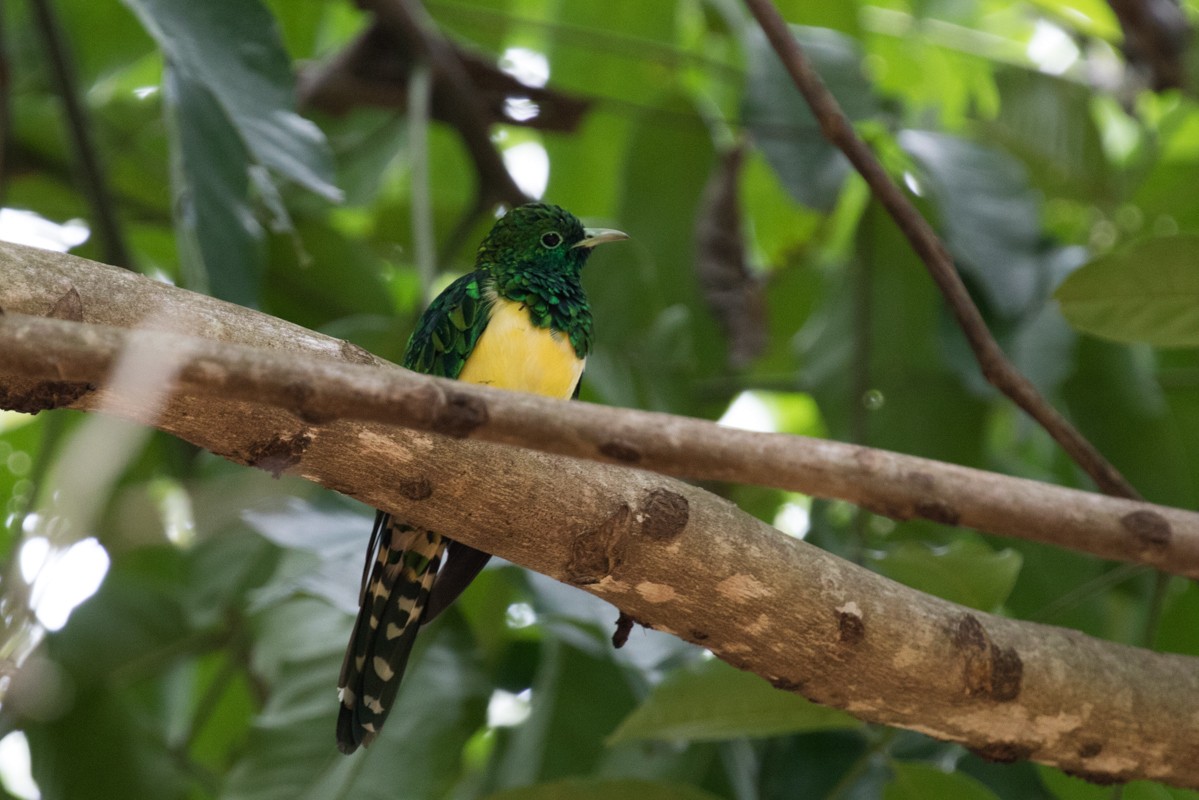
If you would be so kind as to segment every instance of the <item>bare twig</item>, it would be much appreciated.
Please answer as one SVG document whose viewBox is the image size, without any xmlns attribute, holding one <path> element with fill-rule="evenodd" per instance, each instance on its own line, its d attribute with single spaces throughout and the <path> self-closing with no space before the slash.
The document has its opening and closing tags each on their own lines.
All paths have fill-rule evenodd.
<svg viewBox="0 0 1199 800">
<path fill-rule="evenodd" d="M 132 269 L 132 264 L 116 214 L 116 208 L 92 134 L 90 120 L 78 87 L 75 69 L 66 40 L 50 0 L 32 0 L 32 6 L 67 118 L 69 131 L 74 144 L 84 190 L 92 207 L 94 216 L 103 244 L 104 259 L 109 263 Z"/>
<path fill-rule="evenodd" d="M 463 65 L 448 44 L 434 29 L 424 10 L 416 0 L 357 0 L 361 7 L 374 13 L 380 24 L 430 64 L 434 74 L 443 79 L 448 102 L 445 107 L 452 123 L 460 133 L 476 167 L 480 182 L 477 206 L 482 209 L 496 202 L 518 205 L 530 200 L 516 185 L 491 141 L 488 128 L 488 116 Z"/>
<path fill-rule="evenodd" d="M 403 41 L 376 20 L 340 52 L 322 64 L 304 69 L 298 77 L 298 92 L 302 104 L 340 116 L 357 106 L 372 106 L 407 111 L 409 104 L 409 80 L 416 58 Z M 493 59 L 446 38 L 445 43 L 463 67 L 487 114 L 487 122 L 526 127 L 542 131 L 571 132 L 576 130 L 591 106 L 591 101 L 549 86 L 529 86 L 499 68 Z M 452 124 L 455 119 L 452 85 L 434 72 L 431 114 L 434 119 Z M 537 104 L 536 116 L 514 116 L 509 101 L 519 98 Z"/>
<path fill-rule="evenodd" d="M 892 180 L 868 146 L 857 135 L 847 117 L 812 66 L 789 27 L 770 0 L 745 0 L 782 62 L 810 106 L 826 138 L 843 151 L 900 228 L 926 266 L 944 296 L 967 339 L 986 379 L 1039 423 L 1106 494 L 1139 499 L 1139 493 L 1104 456 L 1063 417 L 1011 363 L 989 331 L 945 247 L 933 229 Z"/>
<path fill-rule="evenodd" d="M 433 226 L 433 215 L 430 180 L 428 137 L 433 76 L 427 65 L 420 64 L 413 68 L 409 76 L 409 93 L 408 133 L 410 154 L 411 216 L 413 235 L 413 250 L 420 282 L 420 299 L 422 308 L 428 305 L 433 298 L 437 259 Z"/>
<path fill-rule="evenodd" d="M 604 598 L 638 621 L 703 645 L 730 663 L 763 676 L 777 686 L 875 722 L 916 729 L 1002 761 L 1030 758 L 1105 782 L 1146 778 L 1199 787 L 1199 762 L 1191 757 L 1199 734 L 1199 669 L 1194 658 L 1138 650 L 1058 628 L 992 616 L 908 589 L 770 528 L 702 489 L 646 472 L 377 424 L 333 419 L 319 413 L 332 395 L 372 400 L 380 410 L 389 398 L 413 416 L 461 425 L 475 418 L 484 430 L 510 424 L 512 408 L 535 401 L 538 426 L 527 442 L 564 441 L 594 454 L 567 414 L 623 423 L 637 416 L 600 417 L 618 411 L 491 391 L 480 406 L 462 399 L 484 390 L 386 368 L 366 368 L 361 351 L 267 316 L 64 255 L 0 244 L 0 305 L 11 311 L 0 318 L 0 385 L 11 391 L 25 381 L 11 368 L 39 363 L 37 352 L 50 353 L 50 373 L 59 383 L 86 367 L 73 348 L 81 344 L 98 360 L 132 340 L 147 340 L 173 355 L 182 371 L 167 407 L 148 409 L 139 393 L 112 386 L 77 395 L 76 408 L 106 407 L 245 464 L 270 464 L 313 480 Z M 1159 516 L 1174 534 L 1165 546 L 1195 548 L 1197 515 L 1044 486 L 1065 524 L 1072 515 L 1101 524 L 1096 507 L 1136 508 L 1148 533 Z M 846 445 L 791 441 L 788 454 L 827 484 L 854 482 L 901 458 Z M 665 415 L 641 415 L 662 432 L 645 445 L 620 424 L 605 436 L 625 438 L 628 452 L 686 453 L 690 431 Z M 71 288 L 81 296 L 84 323 L 18 316 L 31 310 L 41 314 Z M 117 330 L 144 324 L 148 308 L 169 309 L 173 328 L 204 332 L 208 341 L 157 331 Z M 936 493 L 956 474 L 919 471 L 890 476 Z M 1023 482 L 1030 493 L 1007 496 L 1006 503 L 1051 513 L 1036 484 Z M 737 446 L 767 445 L 741 457 L 779 463 L 772 443 L 760 439 Z M 816 464 L 807 449 L 841 454 L 851 462 Z M 231 395 L 247 378 L 258 380 L 252 401 Z M 385 397 L 393 381 L 418 381 L 413 392 Z M 730 441 L 715 438 L 713 459 L 725 457 Z M 289 398 L 291 411 L 266 405 L 266 397 Z"/>
<path fill-rule="evenodd" d="M 1173 88 L 1185 88 L 1187 81 L 1186 51 L 1192 34 L 1186 15 L 1176 0 L 1107 0 L 1116 15 L 1124 32 L 1124 50 L 1130 65 L 1140 68 L 1147 74 L 1148 84 L 1157 91 Z"/>
<path fill-rule="evenodd" d="M 10 151 L 11 127 L 11 96 L 12 86 L 5 20 L 7 19 L 5 3 L 0 0 L 0 207 L 3 207 L 7 193 L 11 155 Z"/>
</svg>

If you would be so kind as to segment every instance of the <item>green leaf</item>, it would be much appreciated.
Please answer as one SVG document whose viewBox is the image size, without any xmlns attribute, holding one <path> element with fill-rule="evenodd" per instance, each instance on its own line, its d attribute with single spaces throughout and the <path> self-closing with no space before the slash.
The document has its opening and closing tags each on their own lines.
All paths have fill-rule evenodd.
<svg viewBox="0 0 1199 800">
<path fill-rule="evenodd" d="M 1023 563 L 1021 554 L 1010 548 L 995 551 L 978 535 L 966 534 L 946 545 L 934 547 L 921 542 L 907 541 L 900 543 L 872 559 L 880 572 L 904 584 L 943 598 L 980 610 L 992 611 L 1002 605 L 1014 587 Z"/>
<path fill-rule="evenodd" d="M 221 796 L 227 800 L 323 800 L 330 797 L 393 797 L 401 786 L 405 797 L 441 797 L 458 777 L 466 740 L 483 725 L 487 688 L 469 654 L 469 639 L 450 615 L 420 636 L 394 712 L 373 746 L 348 758 L 336 753 L 333 734 L 337 711 L 336 681 L 351 620 L 320 601 L 299 598 L 266 612 L 259 621 L 267 638 L 260 640 L 254 655 L 266 663 L 271 693 L 237 761 L 232 765 Z"/>
<path fill-rule="evenodd" d="M 650 695 L 608 738 L 608 744 L 639 740 L 715 741 L 745 736 L 760 737 L 807 731 L 855 728 L 862 724 L 841 711 L 812 703 L 797 695 L 775 689 L 759 676 L 737 670 L 721 662 L 713 661 L 698 669 L 674 673 L 656 687 Z"/>
<path fill-rule="evenodd" d="M 1181 235 L 1167 238 L 1148 239 L 1093 260 L 1072 274 L 1054 293 L 1068 321 L 1078 330 L 1121 342 L 1144 342 L 1161 347 L 1199 347 L 1199 235 Z"/>
<path fill-rule="evenodd" d="M 1059 770 L 1038 764 L 1038 769 L 1043 781 L 1059 800 L 1110 800 L 1112 793 L 1111 787 L 1100 786 L 1076 777 L 1067 775 Z M 1121 785 L 1120 800 L 1194 800 L 1199 797 L 1199 793 L 1191 790 L 1169 787 L 1159 783 L 1144 781 L 1134 781 Z"/>
<path fill-rule="evenodd" d="M 995 119 L 983 121 L 979 131 L 1024 160 L 1030 169 L 1030 177 L 1042 189 L 1089 202 L 1109 192 L 1110 168 L 1103 146 L 1100 131 L 1091 112 L 1093 94 L 1089 88 L 1074 81 L 1028 69 L 1008 68 L 999 71 L 994 78 L 1000 95 L 999 114 Z"/>
<path fill-rule="evenodd" d="M 1103 39 L 1112 44 L 1117 44 L 1123 38 L 1120 25 L 1110 5 L 1100 0 L 1033 0 L 1032 5 L 1042 7 L 1059 16 L 1068 22 L 1071 28 L 1087 35 Z"/>
<path fill-rule="evenodd" d="M 1051 793 L 1043 784 L 1036 764 L 1028 761 L 1012 763 L 1003 763 L 986 760 L 969 752 L 955 761 L 955 771 L 960 774 L 967 775 L 981 782 L 1004 800 L 1057 800 L 1056 796 Z"/>
<path fill-rule="evenodd" d="M 504 788 L 522 786 L 537 782 L 593 772 L 604 754 L 603 739 L 635 705 L 628 675 L 607 655 L 595 655 L 555 639 L 548 639 L 542 647 L 540 663 L 531 690 L 532 710 L 528 720 L 514 729 L 501 752 L 495 785 Z"/>
<path fill-rule="evenodd" d="M 884 800 L 925 800 L 929 798 L 953 798 L 957 800 L 998 800 L 998 796 L 977 780 L 962 773 L 948 772 L 929 764 L 909 762 L 892 762 L 893 778 L 885 787 L 883 795 Z"/>
<path fill-rule="evenodd" d="M 334 202 L 340 199 L 341 191 L 332 183 L 333 166 L 323 134 L 313 123 L 296 114 L 291 66 L 272 16 L 258 0 L 212 0 L 196 3 L 167 0 L 124 0 L 159 46 L 171 67 L 211 93 L 216 106 L 235 128 L 244 145 L 258 162 Z"/>
<path fill-rule="evenodd" d="M 306 593 L 325 599 L 333 606 L 351 614 L 357 613 L 363 558 L 372 522 L 366 515 L 347 511 L 322 509 L 297 498 L 289 498 L 282 508 L 248 510 L 242 515 L 247 524 L 264 537 L 284 549 L 283 559 L 272 581 L 256 598 L 258 604 L 263 604 L 299 593 Z"/>
<path fill-rule="evenodd" d="M 1067 775 L 1059 770 L 1048 766 L 1038 765 L 1038 770 L 1043 781 L 1054 795 L 1061 800 L 1110 800 L 1112 793 L 1111 788 L 1097 785 L 1076 777 Z"/>
<path fill-rule="evenodd" d="M 630 234 L 636 245 L 623 251 L 601 251 L 590 260 L 584 279 L 594 313 L 597 334 L 596 348 L 588 362 L 589 375 L 583 384 L 600 392 L 604 402 L 698 415 L 706 413 L 696 382 L 722 370 L 718 357 L 700 359 L 698 354 L 721 353 L 722 335 L 699 292 L 694 275 L 694 231 L 696 203 L 714 160 L 710 134 L 690 98 L 678 92 L 669 92 L 660 98 L 660 107 L 671 110 L 673 122 L 668 128 L 659 124 L 659 113 L 640 114 L 630 140 L 630 153 L 625 161 L 618 227 Z M 672 201 L 664 206 L 658 200 L 663 187 L 668 187 Z"/>
<path fill-rule="evenodd" d="M 857 37 L 861 35 L 860 12 L 859 3 L 855 0 L 833 3 L 813 3 L 802 0 L 782 0 L 776 4 L 782 16 L 790 22 L 810 27 L 832 29 Z"/>
<path fill-rule="evenodd" d="M 978 117 L 991 115 L 999 104 L 993 76 L 995 65 L 993 61 L 960 45 L 961 37 L 954 32 L 944 37 L 924 35 L 933 25 L 926 27 L 920 19 L 920 9 L 917 5 L 912 16 L 896 9 L 885 10 L 872 3 L 867 14 L 873 36 L 865 39 L 870 66 L 869 73 L 880 96 L 900 100 L 910 109 L 908 117 L 918 117 L 926 125 L 935 120 L 948 130 L 959 130 Z M 1019 45 L 1011 47 L 1019 54 Z"/>
<path fill-rule="evenodd" d="M 683 56 L 672 48 L 679 25 L 675 6 L 670 3 L 648 3 L 635 0 L 576 0 L 568 4 L 554 3 L 543 5 L 549 17 L 545 22 L 559 30 L 586 28 L 611 43 L 604 47 L 577 47 L 568 36 L 552 35 L 543 39 L 525 25 L 506 32 L 500 24 L 488 23 L 488 30 L 474 33 L 481 42 L 504 33 L 507 47 L 514 43 L 544 52 L 550 61 L 553 87 L 593 98 L 611 97 L 647 110 L 646 116 L 656 122 L 678 114 L 673 95 L 662 98 L 663 76 L 671 61 Z M 622 167 L 628 158 L 638 156 L 636 148 L 630 149 L 630 135 L 643 135 L 637 130 L 646 124 L 626 115 L 590 112 L 577 132 L 570 136 L 545 136 L 544 145 L 552 165 L 546 198 L 584 215 L 610 215 L 617 205 L 622 186 Z M 690 138 L 690 119 L 682 119 L 671 135 Z M 683 146 L 676 154 L 680 158 L 689 154 Z M 680 190 L 674 197 L 687 196 Z"/>
<path fill-rule="evenodd" d="M 361 238 L 345 236 L 334 228 L 298 219 L 294 236 L 273 236 L 269 238 L 269 262 L 263 296 L 264 308 L 275 315 L 304 326 L 319 329 L 335 320 L 362 315 L 386 316 L 392 324 L 398 324 L 391 296 L 381 277 L 385 262 Z M 395 347 L 402 351 L 408 330 L 392 332 Z M 297 241 L 302 243 L 303 253 L 298 250 Z M 406 321 L 405 329 L 412 324 Z"/>
<path fill-rule="evenodd" d="M 964 272 L 984 290 L 990 307 L 1008 317 L 1018 316 L 1048 293 L 1051 277 L 1041 253 L 1040 196 L 1030 188 L 1027 171 L 1019 161 L 1001 151 L 958 137 L 930 131 L 905 130 L 897 137 L 900 145 L 920 167 L 918 178 L 936 204 L 946 242 Z"/>
<path fill-rule="evenodd" d="M 1188 445 L 1192 440 L 1189 431 L 1195 424 L 1193 412 L 1182 405 L 1178 418 L 1163 392 L 1161 383 L 1153 368 L 1153 354 L 1144 346 L 1120 345 L 1090 337 L 1080 337 L 1074 361 L 1075 371 L 1061 387 L 1069 416 L 1082 433 L 1148 498 L 1154 501 L 1191 509 L 1199 500 L 1198 485 L 1194 479 L 1199 463 L 1192 458 Z"/>
<path fill-rule="evenodd" d="M 199 644 L 187 624 L 180 594 L 185 557 L 171 547 L 145 547 L 117 556 L 98 592 L 74 610 L 65 628 L 47 638 L 44 649 L 24 663 L 22 671 L 33 670 L 57 692 L 57 708 L 21 722 L 30 742 L 34 776 L 45 797 L 161 797 L 167 800 L 186 797 L 192 780 L 167 744 L 168 703 L 160 677 Z M 185 679 L 188 667 L 181 664 L 177 676 Z M 13 683 L 20 686 L 21 672 Z M 144 691 L 147 682 L 154 691 Z"/>
<path fill-rule="evenodd" d="M 869 363 L 865 376 L 875 402 L 867 403 L 861 431 L 854 428 L 854 406 L 866 402 L 863 396 L 854 396 L 853 374 L 862 368 L 854 363 L 854 341 L 861 333 L 857 326 L 860 271 L 843 269 L 828 273 L 828 287 L 795 342 L 802 360 L 803 386 L 817 399 L 830 439 L 861 437 L 872 446 L 965 465 L 983 465 L 982 433 L 987 408 L 980 398 L 964 390 L 961 379 L 945 362 L 945 336 L 962 337 L 958 329 L 941 333 L 945 313 L 943 300 L 894 222 L 876 205 L 869 206 L 857 231 L 855 257 L 868 266 L 870 320 Z M 926 421 L 934 419 L 939 423 L 931 429 Z"/>
<path fill-rule="evenodd" d="M 691 786 L 646 780 L 610 780 L 591 778 L 577 778 L 548 783 L 538 784 L 499 792 L 489 795 L 486 800 L 641 800 L 648 797 L 657 800 L 716 800 L 717 796 Z"/>
<path fill-rule="evenodd" d="M 812 113 L 758 26 L 749 26 L 745 46 L 748 67 L 742 113 L 755 141 L 787 189 L 797 201 L 821 211 L 830 211 L 850 170 L 849 163 L 839 151 L 824 138 Z M 855 122 L 877 115 L 878 108 L 870 86 L 862 71 L 860 46 L 855 39 L 828 29 L 793 26 L 793 30 L 822 78 L 849 118 Z"/>
<path fill-rule="evenodd" d="M 1187 234 L 1199 233 L 1199 194 L 1193 190 L 1199 179 L 1199 164 L 1189 161 L 1158 161 L 1149 170 L 1131 200 L 1134 208 L 1139 210 L 1147 230 L 1164 229 L 1163 232 L 1180 231 Z"/>
<path fill-rule="evenodd" d="M 186 287 L 244 305 L 257 306 L 263 265 L 263 232 L 250 207 L 246 150 L 226 117 L 218 109 L 215 96 L 202 84 L 175 69 L 168 69 L 164 76 L 164 91 L 170 123 L 173 189 L 175 196 L 176 228 Z"/>
<path fill-rule="evenodd" d="M 49 428 L 54 425 L 61 428 L 66 419 L 52 423 L 49 415 L 36 416 L 10 411 L 0 411 L 0 511 L 5 514 L 6 522 L 0 525 L 0 564 L 9 564 L 14 550 L 21 541 L 21 530 L 15 523 L 19 515 L 29 508 L 36 487 L 32 480 L 34 467 L 43 456 L 43 445 Z"/>
<path fill-rule="evenodd" d="M 1199 643 L 1194 635 L 1195 620 L 1199 619 L 1199 586 L 1194 581 L 1178 579 L 1172 582 L 1169 588 L 1154 644 L 1154 649 L 1167 652 L 1199 655 Z"/>
</svg>

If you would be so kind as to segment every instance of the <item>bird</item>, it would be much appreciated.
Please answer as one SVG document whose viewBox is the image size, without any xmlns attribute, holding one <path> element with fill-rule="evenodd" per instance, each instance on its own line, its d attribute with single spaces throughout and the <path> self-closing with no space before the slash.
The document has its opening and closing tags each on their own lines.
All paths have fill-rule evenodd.
<svg viewBox="0 0 1199 800">
<path fill-rule="evenodd" d="M 553 204 L 531 203 L 514 207 L 497 220 L 476 251 L 475 269 L 451 283 L 425 309 L 406 347 L 402 366 L 418 372 L 501 388 L 567 399 L 575 396 L 593 340 L 592 314 L 579 275 L 595 246 L 630 238 L 619 230 L 585 227 L 573 214 Z M 372 742 L 392 707 L 419 628 L 449 606 L 485 565 L 490 556 L 433 531 L 404 522 L 378 510 L 369 541 L 357 615 L 339 677 L 339 704 L 336 732 L 338 749 L 347 755 Z"/>
</svg>

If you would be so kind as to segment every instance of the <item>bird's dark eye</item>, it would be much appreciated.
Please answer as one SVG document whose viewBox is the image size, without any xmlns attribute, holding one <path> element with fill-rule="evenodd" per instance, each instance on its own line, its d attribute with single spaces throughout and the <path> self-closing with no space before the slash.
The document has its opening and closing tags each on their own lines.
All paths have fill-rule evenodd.
<svg viewBox="0 0 1199 800">
<path fill-rule="evenodd" d="M 559 233 L 551 231 L 543 234 L 540 239 L 541 244 L 548 249 L 553 249 L 558 247 L 563 241 L 562 237 Z"/>
</svg>

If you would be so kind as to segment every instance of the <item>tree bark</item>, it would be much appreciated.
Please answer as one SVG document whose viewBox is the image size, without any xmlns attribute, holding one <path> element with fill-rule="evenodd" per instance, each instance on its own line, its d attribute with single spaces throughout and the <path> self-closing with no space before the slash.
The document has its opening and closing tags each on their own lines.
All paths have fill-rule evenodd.
<svg viewBox="0 0 1199 800">
<path fill-rule="evenodd" d="M 393 398 L 418 427 L 463 418 L 461 404 L 486 411 L 485 424 L 445 432 L 476 435 L 498 424 L 497 439 L 519 441 L 508 426 L 523 398 L 409 375 L 354 347 L 264 315 L 69 256 L 0 244 L 0 404 L 101 409 L 154 426 L 241 463 L 297 474 L 602 597 L 644 624 L 676 634 L 787 689 L 868 720 L 912 729 L 964 745 L 996 761 L 1029 758 L 1104 782 L 1150 779 L 1199 788 L 1199 660 L 1107 643 L 1072 631 L 984 614 L 914 591 L 776 531 L 707 492 L 654 473 L 341 416 L 329 396 L 364 400 L 371 414 L 388 419 L 385 405 Z M 600 415 L 601 410 L 552 403 L 530 406 L 548 436 L 568 435 L 560 414 Z M 1171 548 L 1194 537 L 1193 514 L 1135 503 L 1129 506 L 1169 520 Z M 838 486 L 877 468 L 876 458 L 905 458 L 853 447 L 860 466 L 822 481 Z M 635 437 L 635 424 L 618 433 L 647 466 L 660 452 Z M 1070 493 L 1067 514 L 1091 515 L 1086 493 Z M 954 466 L 931 481 L 938 493 L 957 480 Z M 690 435 L 685 420 L 663 429 L 668 437 Z M 96 381 L 116 361 L 113 373 L 143 378 Z M 23 314 L 60 317 L 59 323 L 23 318 Z"/>
</svg>

